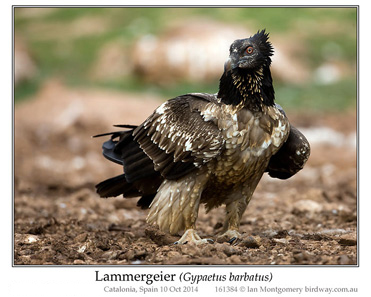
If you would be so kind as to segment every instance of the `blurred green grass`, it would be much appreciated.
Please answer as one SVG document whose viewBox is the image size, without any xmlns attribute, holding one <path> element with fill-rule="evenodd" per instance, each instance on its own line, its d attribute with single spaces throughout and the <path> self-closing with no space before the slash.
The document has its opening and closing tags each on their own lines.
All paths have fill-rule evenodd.
<svg viewBox="0 0 371 297">
<path fill-rule="evenodd" d="M 217 92 L 218 81 L 211 83 L 195 83 L 185 82 L 160 87 L 146 82 L 138 76 L 133 76 L 120 80 L 101 82 L 90 77 L 89 71 L 103 45 L 113 40 L 119 40 L 129 45 L 144 34 L 159 34 L 171 21 L 187 21 L 195 17 L 204 17 L 218 21 L 246 26 L 253 32 L 265 28 L 272 34 L 300 36 L 304 43 L 306 55 L 302 57 L 312 72 L 334 55 L 353 69 L 344 79 L 328 84 L 319 84 L 311 79 L 305 84 L 297 85 L 284 83 L 275 79 L 276 99 L 285 108 L 324 110 L 342 110 L 356 107 L 356 99 L 357 11 L 355 7 L 317 8 L 292 8 L 288 7 L 270 8 L 247 7 L 241 8 L 214 8 L 206 7 L 184 8 L 54 8 L 47 13 L 30 14 L 27 10 L 44 8 L 15 8 L 15 32 L 20 33 L 29 47 L 31 54 L 36 61 L 39 71 L 32 79 L 21 83 L 15 88 L 15 101 L 19 102 L 35 94 L 45 80 L 56 76 L 70 86 L 103 87 L 132 91 L 153 93 L 167 99 L 183 93 L 192 92 Z M 63 32 L 63 25 L 67 28 L 70 23 L 86 17 L 100 19 L 106 28 L 91 34 L 79 35 L 75 32 Z M 42 28 L 50 28 L 44 32 Z"/>
</svg>

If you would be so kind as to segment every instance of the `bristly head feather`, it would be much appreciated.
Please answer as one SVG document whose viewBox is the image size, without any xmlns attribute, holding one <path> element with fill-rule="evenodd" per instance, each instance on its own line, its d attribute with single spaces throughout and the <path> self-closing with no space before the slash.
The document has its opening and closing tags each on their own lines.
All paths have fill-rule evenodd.
<svg viewBox="0 0 371 297">
<path fill-rule="evenodd" d="M 218 96 L 224 104 L 230 104 L 247 108 L 251 110 L 257 111 L 261 110 L 263 104 L 269 106 L 274 104 L 274 92 L 270 70 L 271 58 L 273 54 L 273 45 L 268 40 L 270 35 L 264 30 L 258 32 L 250 38 L 235 40 L 230 47 L 230 55 L 224 67 L 224 72 L 220 80 Z"/>
<path fill-rule="evenodd" d="M 259 31 L 253 36 L 249 38 L 251 42 L 256 44 L 257 45 L 264 56 L 269 57 L 273 55 L 274 51 L 272 44 L 268 41 L 269 37 L 269 33 L 266 33 L 265 29 L 264 29 L 260 31 Z"/>
<path fill-rule="evenodd" d="M 249 38 L 235 40 L 230 47 L 230 55 L 228 60 L 225 66 L 225 70 L 230 71 L 237 69 L 249 69 L 253 71 L 264 66 L 269 66 L 271 63 L 271 57 L 274 51 L 272 44 L 268 41 L 269 37 L 269 33 L 266 33 L 264 28 L 264 30 L 258 31 L 256 34 Z"/>
</svg>

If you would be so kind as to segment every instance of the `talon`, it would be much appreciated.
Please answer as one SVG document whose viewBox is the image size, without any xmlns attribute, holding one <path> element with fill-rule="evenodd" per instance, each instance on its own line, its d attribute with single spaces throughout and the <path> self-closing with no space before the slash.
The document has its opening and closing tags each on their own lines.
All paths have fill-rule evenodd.
<svg viewBox="0 0 371 297">
<path fill-rule="evenodd" d="M 235 235 L 234 237 L 233 237 L 228 241 L 227 242 L 231 244 L 238 239 L 237 238 Z"/>
<path fill-rule="evenodd" d="M 188 244 L 186 243 L 198 245 L 201 244 L 213 242 L 211 239 L 201 239 L 201 238 L 193 229 L 189 229 L 187 230 L 186 230 L 182 237 L 175 243 L 178 244 Z"/>
<path fill-rule="evenodd" d="M 236 243 L 241 237 L 241 234 L 236 230 L 232 230 L 230 229 L 221 235 L 219 235 L 217 241 L 221 243 L 224 242 L 226 242 L 230 244 Z"/>
<path fill-rule="evenodd" d="M 180 242 L 180 240 L 173 243 L 175 244 L 173 245 L 186 244 L 188 243 L 188 241 Z"/>
<path fill-rule="evenodd" d="M 209 238 L 205 239 L 208 240 L 206 241 L 212 244 L 214 243 L 214 240 Z"/>
</svg>

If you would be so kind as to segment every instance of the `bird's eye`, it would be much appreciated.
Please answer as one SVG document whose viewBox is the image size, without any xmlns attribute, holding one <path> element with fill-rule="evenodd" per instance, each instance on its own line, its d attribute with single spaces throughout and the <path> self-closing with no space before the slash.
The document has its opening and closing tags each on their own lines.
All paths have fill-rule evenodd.
<svg viewBox="0 0 371 297">
<path fill-rule="evenodd" d="M 252 54 L 254 50 L 252 46 L 248 46 L 246 50 L 246 51 L 248 54 Z"/>
</svg>

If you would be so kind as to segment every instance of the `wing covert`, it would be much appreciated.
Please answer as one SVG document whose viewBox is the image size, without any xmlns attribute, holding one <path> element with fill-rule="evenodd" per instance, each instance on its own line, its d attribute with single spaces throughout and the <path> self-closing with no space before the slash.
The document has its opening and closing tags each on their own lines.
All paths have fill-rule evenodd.
<svg viewBox="0 0 371 297">
<path fill-rule="evenodd" d="M 212 121 L 205 121 L 200 112 L 211 100 L 210 96 L 202 96 L 202 94 L 188 94 L 170 100 L 161 105 L 146 121 L 133 131 L 134 140 L 138 142 L 141 148 L 153 162 L 155 170 L 160 172 L 162 176 L 168 179 L 176 179 L 199 167 L 219 155 L 223 148 L 225 141 L 217 126 Z"/>
</svg>

